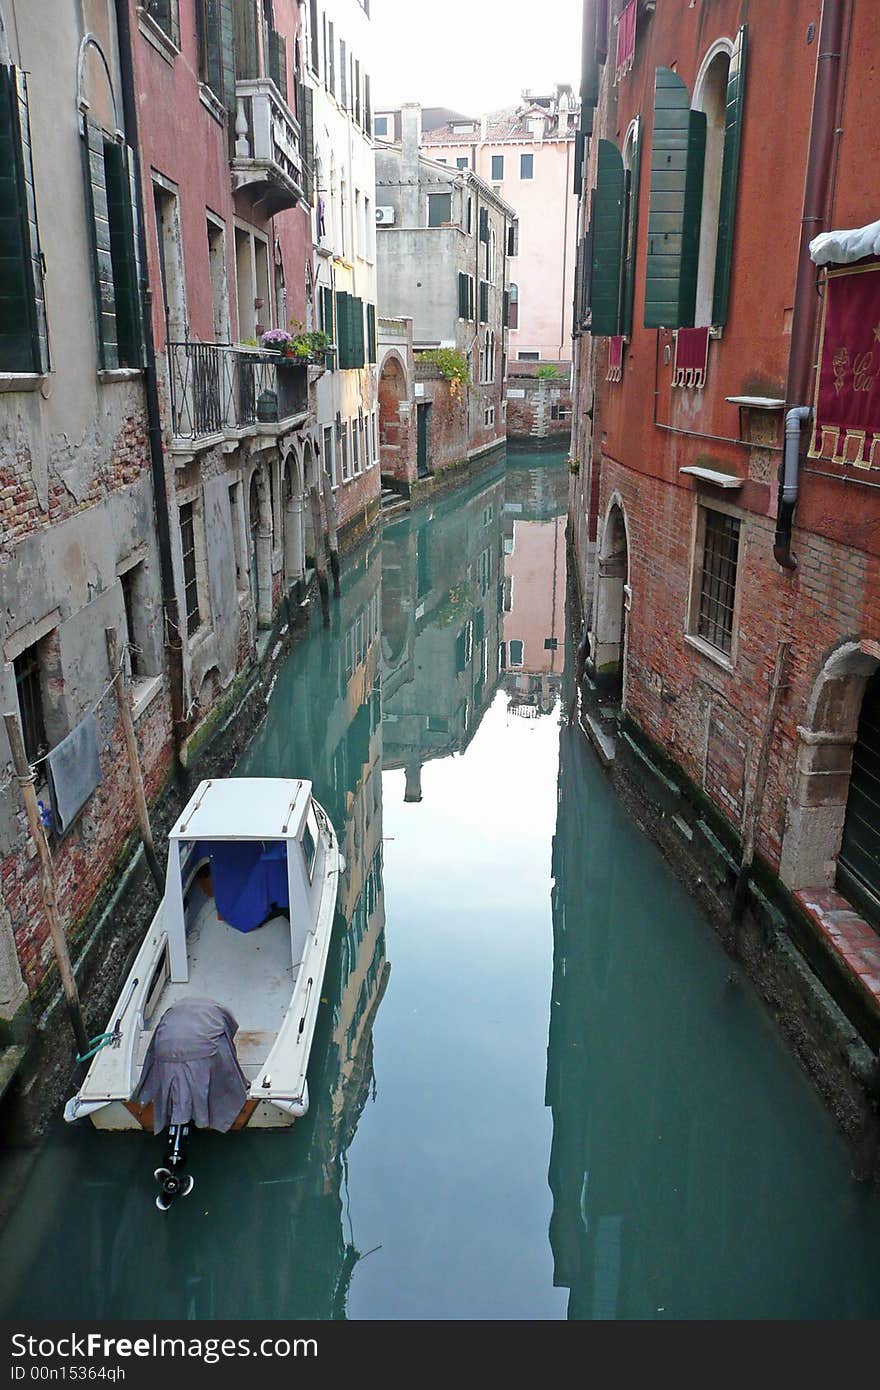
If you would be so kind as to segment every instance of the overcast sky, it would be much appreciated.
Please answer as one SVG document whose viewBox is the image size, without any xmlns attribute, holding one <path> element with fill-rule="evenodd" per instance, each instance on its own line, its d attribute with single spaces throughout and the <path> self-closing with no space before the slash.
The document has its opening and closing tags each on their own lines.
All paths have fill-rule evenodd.
<svg viewBox="0 0 880 1390">
<path fill-rule="evenodd" d="M 515 104 L 524 88 L 549 91 L 558 82 L 567 82 L 579 89 L 582 0 L 486 0 L 371 0 L 374 62 L 373 94 L 375 110 L 417 100 L 424 106 L 447 105 L 473 115 Z"/>
</svg>

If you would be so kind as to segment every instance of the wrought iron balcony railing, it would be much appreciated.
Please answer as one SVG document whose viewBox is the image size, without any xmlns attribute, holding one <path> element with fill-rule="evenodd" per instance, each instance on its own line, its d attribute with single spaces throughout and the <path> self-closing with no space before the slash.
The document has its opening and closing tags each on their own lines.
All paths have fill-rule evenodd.
<svg viewBox="0 0 880 1390">
<path fill-rule="evenodd" d="M 172 435 L 175 440 L 195 441 L 235 434 L 250 427 L 278 425 L 308 412 L 308 365 L 287 361 L 274 352 L 228 345 L 185 341 L 167 343 L 168 372 Z"/>
</svg>

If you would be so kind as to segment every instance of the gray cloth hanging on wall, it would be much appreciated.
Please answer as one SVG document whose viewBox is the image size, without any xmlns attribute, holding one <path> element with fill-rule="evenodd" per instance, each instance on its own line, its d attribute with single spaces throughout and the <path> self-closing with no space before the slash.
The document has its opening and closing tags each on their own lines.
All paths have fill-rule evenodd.
<svg viewBox="0 0 880 1390">
<path fill-rule="evenodd" d="M 98 748 L 96 715 L 92 710 L 47 756 L 47 761 L 56 829 L 61 833 L 66 831 L 102 779 Z"/>
</svg>

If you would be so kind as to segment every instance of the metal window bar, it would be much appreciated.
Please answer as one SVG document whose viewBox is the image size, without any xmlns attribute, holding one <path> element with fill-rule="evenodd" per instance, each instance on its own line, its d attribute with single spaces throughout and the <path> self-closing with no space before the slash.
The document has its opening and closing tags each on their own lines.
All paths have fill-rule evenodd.
<svg viewBox="0 0 880 1390">
<path fill-rule="evenodd" d="M 45 728 L 40 679 L 40 665 L 36 645 L 26 649 L 13 663 L 25 751 L 29 762 L 33 763 L 48 751 L 48 741 Z"/>
<path fill-rule="evenodd" d="M 698 635 L 726 654 L 731 654 L 733 637 L 733 621 L 740 529 L 740 520 L 723 513 L 707 511 L 706 516 L 699 604 Z"/>
<path fill-rule="evenodd" d="M 190 636 L 200 625 L 200 616 L 198 599 L 193 508 L 193 503 L 187 503 L 180 507 L 180 525 L 183 559 L 184 589 L 185 607 L 187 623 L 187 631 Z"/>
</svg>

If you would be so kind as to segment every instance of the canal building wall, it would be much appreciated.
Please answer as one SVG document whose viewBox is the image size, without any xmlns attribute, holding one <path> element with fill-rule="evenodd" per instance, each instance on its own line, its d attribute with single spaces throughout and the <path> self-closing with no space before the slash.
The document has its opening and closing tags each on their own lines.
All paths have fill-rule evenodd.
<svg viewBox="0 0 880 1390">
<path fill-rule="evenodd" d="M 411 318 L 415 360 L 415 380 L 411 396 L 411 426 L 415 434 L 415 459 L 404 465 L 393 456 L 386 477 L 389 485 L 416 494 L 461 481 L 468 463 L 501 446 L 506 436 L 505 385 L 508 358 L 509 264 L 516 237 L 516 212 L 487 183 L 469 170 L 454 170 L 420 154 L 421 108 L 415 103 L 401 109 L 399 143 L 376 142 L 378 294 L 382 312 L 391 318 Z M 440 479 L 452 467 L 458 473 Z"/>
<path fill-rule="evenodd" d="M 305 81 L 309 95 L 314 146 L 315 194 L 311 215 L 311 233 L 314 250 L 314 326 L 323 330 L 334 346 L 326 358 L 326 370 L 315 386 L 315 450 L 331 478 L 342 545 L 352 544 L 377 517 L 380 497 L 375 173 L 372 137 L 372 36 L 368 9 L 355 0 L 330 0 L 318 6 L 303 6 Z M 307 520 L 306 553 L 314 554 L 311 525 Z"/>
<path fill-rule="evenodd" d="M 132 133 L 126 126 L 119 47 L 112 4 L 95 0 L 15 11 L 3 0 L 0 10 L 0 71 L 5 175 L 0 203 L 4 225 L 27 229 L 5 246 L 0 348 L 0 618 L 2 710 L 18 718 L 54 860 L 64 926 L 71 935 L 80 935 L 88 908 L 136 825 L 134 790 L 114 694 L 105 628 L 114 627 L 131 697 L 147 793 L 156 794 L 172 762 L 168 683 L 164 665 L 163 610 L 137 293 L 128 273 L 136 258 L 132 195 L 124 180 L 133 166 Z M 0 1042 L 30 1037 L 54 968 L 36 846 L 31 838 L 4 728 L 0 735 Z M 46 754 L 74 733 L 91 743 L 92 771 L 79 810 L 62 820 L 49 781 Z M 109 213 L 106 200 L 108 178 L 115 193 Z M 92 141 L 91 161 L 83 159 L 86 138 Z M 107 228 L 115 251 L 110 267 Z"/>
<path fill-rule="evenodd" d="M 627 734 L 614 766 L 639 772 L 644 751 L 697 816 L 667 808 L 654 827 L 684 864 L 705 850 L 702 820 L 720 846 L 717 919 L 729 918 L 731 884 L 754 845 L 755 865 L 748 918 L 763 920 L 762 895 L 785 924 L 783 937 L 808 964 L 808 974 L 847 1019 L 849 1040 L 832 1063 L 809 1001 L 792 986 L 779 1014 L 849 1133 L 876 1103 L 875 1081 L 867 1079 L 864 1049 L 877 1053 L 880 1012 L 880 866 L 866 764 L 873 757 L 869 706 L 880 666 L 880 557 L 869 451 L 839 449 L 811 415 L 800 433 L 799 497 L 795 515 L 777 487 L 789 407 L 815 408 L 814 361 L 823 365 L 822 298 L 849 290 L 853 343 L 871 336 L 869 274 L 838 291 L 830 275 L 809 263 L 800 300 L 795 293 L 817 57 L 824 50 L 814 6 L 719 3 L 708 14 L 681 2 L 652 11 L 638 3 L 635 49 L 624 72 L 615 70 L 613 33 L 594 45 L 596 7 L 587 5 L 584 83 L 593 105 L 585 121 L 580 254 L 589 258 L 587 208 L 594 201 L 593 237 L 620 229 L 611 268 L 622 297 L 611 304 L 602 264 L 584 265 L 576 293 L 576 365 L 570 532 L 587 611 L 601 732 L 620 725 Z M 864 225 L 875 217 L 861 174 L 861 130 L 875 120 L 876 94 L 859 79 L 871 60 L 872 24 L 863 6 L 824 7 L 846 21 L 847 45 L 824 44 L 842 55 L 834 102 L 847 104 L 837 149 L 821 178 L 829 194 L 814 230 Z M 666 265 L 688 302 L 662 303 L 650 244 L 662 194 L 651 170 L 662 156 L 657 114 L 677 101 L 692 133 L 706 115 L 702 204 L 682 205 L 683 226 L 694 239 L 694 265 Z M 756 944 L 743 946 L 765 998 L 773 996 L 775 958 L 757 928 Z M 678 357 L 701 326 L 697 357 L 679 366 Z M 797 353 L 808 363 L 806 384 L 797 380 Z M 774 186 L 772 227 L 767 217 L 767 182 Z M 739 142 L 738 166 L 724 152 Z"/>
<path fill-rule="evenodd" d="M 506 416 L 508 439 L 526 442 L 541 448 L 545 441 L 548 447 L 555 448 L 570 437 L 572 424 L 571 363 L 561 362 L 540 364 L 512 361 L 509 366 L 506 394 Z"/>
</svg>

